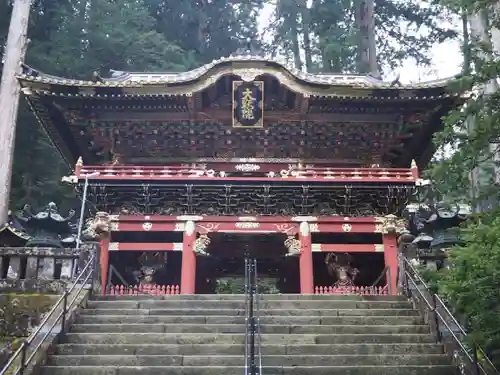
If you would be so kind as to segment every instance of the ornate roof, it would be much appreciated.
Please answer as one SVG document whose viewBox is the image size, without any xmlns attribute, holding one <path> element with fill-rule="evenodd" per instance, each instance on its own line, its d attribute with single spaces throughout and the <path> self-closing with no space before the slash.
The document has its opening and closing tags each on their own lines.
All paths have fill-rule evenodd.
<svg viewBox="0 0 500 375">
<path fill-rule="evenodd" d="M 7 222 L 0 226 L 0 233 L 4 232 L 12 234 L 20 240 L 25 247 L 40 246 L 59 247 L 74 246 L 75 240 L 76 225 L 70 222 L 74 215 L 74 211 L 70 211 L 68 217 L 64 218 L 58 213 L 57 206 L 53 203 L 49 203 L 45 208 L 36 214 L 32 213 L 31 208 L 26 205 L 21 211 L 14 213 L 9 213 L 9 218 Z M 4 240 L 9 242 L 8 237 Z M 4 244 L 0 243 L 0 246 Z"/>
<path fill-rule="evenodd" d="M 448 80 L 433 81 L 417 85 L 401 85 L 396 82 L 386 82 L 367 75 L 331 74 L 310 74 L 289 68 L 276 61 L 254 56 L 236 56 L 217 60 L 192 71 L 181 73 L 143 73 L 112 71 L 111 78 L 97 78 L 93 81 L 76 80 L 48 75 L 25 66 L 19 79 L 33 111 L 70 166 L 81 156 L 89 163 L 108 163 L 117 155 L 127 163 L 165 163 L 165 155 L 170 160 L 245 157 L 282 158 L 296 157 L 302 160 L 352 160 L 359 165 L 382 164 L 405 168 L 413 158 L 421 165 L 426 164 L 432 154 L 432 133 L 438 129 L 443 115 L 464 101 L 446 89 Z M 262 125 L 255 129 L 234 127 L 234 85 L 238 81 L 254 81 L 262 84 Z"/>
<path fill-rule="evenodd" d="M 187 82 L 201 77 L 217 67 L 225 65 L 229 63 L 254 63 L 269 65 L 292 75 L 295 79 L 304 81 L 308 83 L 323 85 L 374 87 L 395 87 L 390 83 L 368 75 L 321 73 L 315 74 L 304 72 L 295 68 L 289 68 L 282 64 L 276 61 L 257 56 L 243 55 L 218 59 L 211 62 L 191 71 L 178 73 L 151 73 L 119 71 L 112 71 L 112 77 L 104 80 L 107 83 L 140 83 L 144 84 L 153 83 L 172 83 Z M 413 86 L 409 85 L 406 87 L 433 87 L 445 85 L 448 80 L 438 80 L 425 83 L 421 86 Z M 254 75 L 251 70 L 248 75 Z"/>
<path fill-rule="evenodd" d="M 153 93 L 171 95 L 190 95 L 194 92 L 202 91 L 224 76 L 233 75 L 240 77 L 244 81 L 251 81 L 262 75 L 271 75 L 291 90 L 310 96 L 336 97 L 343 96 L 351 97 L 362 96 L 357 92 L 348 93 L 340 88 L 396 90 L 404 94 L 403 97 L 413 98 L 420 96 L 447 96 L 451 93 L 439 92 L 428 92 L 428 95 L 419 95 L 413 90 L 422 90 L 436 88 L 445 88 L 454 77 L 415 84 L 403 85 L 395 81 L 387 82 L 368 75 L 340 74 L 325 73 L 315 74 L 303 72 L 294 68 L 289 68 L 279 62 L 262 57 L 246 55 L 222 58 L 193 70 L 185 72 L 150 72 L 142 73 L 138 72 L 112 71 L 111 78 L 99 78 L 94 81 L 71 79 L 46 74 L 25 66 L 24 73 L 18 77 L 24 86 L 38 90 L 51 91 L 46 85 L 58 85 L 62 86 L 88 88 L 78 94 L 85 96 L 94 95 L 100 96 L 123 95 L 121 96 L 151 94 L 150 88 L 157 86 Z M 93 91 L 89 88 L 106 88 L 126 88 L 138 90 L 107 93 Z"/>
<path fill-rule="evenodd" d="M 8 221 L 2 225 L 0 225 L 0 233 L 9 233 L 14 236 L 21 240 L 23 244 L 32 237 L 26 232 L 24 228 L 16 217 L 10 212 L 9 213 Z M 5 245 L 3 240 L 0 240 L 0 246 Z"/>
</svg>

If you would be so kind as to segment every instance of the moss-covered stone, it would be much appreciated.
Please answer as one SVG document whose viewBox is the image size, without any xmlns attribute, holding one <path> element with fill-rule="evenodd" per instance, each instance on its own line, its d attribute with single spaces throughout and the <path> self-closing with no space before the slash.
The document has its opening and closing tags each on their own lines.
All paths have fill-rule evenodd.
<svg viewBox="0 0 500 375">
<path fill-rule="evenodd" d="M 44 314 L 50 310 L 59 296 L 51 294 L 29 293 L 7 293 L 5 294 L 0 294 L 0 368 L 3 367 L 13 353 L 22 345 L 23 341 L 27 338 L 34 327 L 38 326 L 43 318 Z M 14 365 L 13 370 L 16 370 Z"/>
<path fill-rule="evenodd" d="M 11 338 L 27 337 L 33 328 L 37 326 L 42 319 L 44 313 L 50 310 L 58 298 L 56 295 L 8 293 L 9 294 L 0 294 L 0 340 L 5 341 Z"/>
</svg>

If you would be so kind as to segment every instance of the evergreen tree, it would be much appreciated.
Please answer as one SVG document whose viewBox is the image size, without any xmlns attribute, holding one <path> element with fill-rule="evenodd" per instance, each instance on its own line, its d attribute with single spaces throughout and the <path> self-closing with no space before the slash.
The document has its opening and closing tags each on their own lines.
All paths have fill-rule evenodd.
<svg viewBox="0 0 500 375">
<path fill-rule="evenodd" d="M 500 324 L 498 311 L 500 305 L 498 265 L 500 261 L 500 226 L 498 205 L 500 197 L 500 95 L 497 82 L 500 70 L 498 55 L 500 51 L 498 3 L 466 0 L 446 1 L 448 7 L 462 17 L 464 27 L 463 40 L 464 63 L 463 76 L 450 87 L 467 99 L 466 105 L 450 113 L 445 119 L 444 129 L 435 136 L 436 149 L 440 150 L 438 161 L 428 175 L 441 191 L 446 191 L 448 200 L 469 202 L 479 212 L 461 230 L 465 244 L 450 251 L 452 267 L 436 275 L 439 292 L 447 297 L 465 323 L 475 342 L 484 348 L 496 365 L 500 368 Z"/>
<path fill-rule="evenodd" d="M 94 71 L 99 71 L 102 76 L 108 74 L 109 69 L 139 71 L 157 70 L 170 71 L 185 71 L 235 52 L 240 48 L 246 48 L 249 38 L 255 47 L 260 47 L 256 19 L 264 0 L 226 2 L 225 0 L 203 1 L 141 0 L 38 0 L 33 3 L 29 35 L 31 42 L 28 50 L 26 62 L 40 71 L 51 74 L 90 80 Z M 13 177 L 13 190 L 11 204 L 13 208 L 26 204 L 37 206 L 53 201 L 65 208 L 77 204 L 71 189 L 60 184 L 61 177 L 70 173 L 70 166 L 65 165 L 23 99 L 17 130 Z M 11 7 L 5 2 L 0 5 L 0 19 L 8 20 Z M 8 22 L 0 22 L 0 39 L 5 41 Z"/>
<path fill-rule="evenodd" d="M 279 0 L 276 6 L 274 17 L 270 30 L 274 37 L 269 49 L 275 53 L 285 55 L 289 61 L 293 61 L 296 68 L 301 69 L 305 60 L 309 71 L 342 72 L 356 72 L 358 68 L 358 46 L 360 42 L 360 32 L 357 28 L 355 20 L 355 8 L 360 5 L 360 1 L 342 0 L 313 0 L 309 8 L 306 0 Z M 457 36 L 453 30 L 441 26 L 449 14 L 445 7 L 433 1 L 427 2 L 417 2 L 410 0 L 377 0 L 375 4 L 375 25 L 378 61 L 382 67 L 393 69 L 400 65 L 408 58 L 412 58 L 420 65 L 429 64 L 428 52 L 433 45 Z"/>
</svg>

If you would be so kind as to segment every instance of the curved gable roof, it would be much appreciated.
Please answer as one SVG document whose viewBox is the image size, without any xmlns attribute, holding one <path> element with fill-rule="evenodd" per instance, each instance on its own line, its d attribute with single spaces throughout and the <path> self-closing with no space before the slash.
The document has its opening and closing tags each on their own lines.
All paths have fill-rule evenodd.
<svg viewBox="0 0 500 375">
<path fill-rule="evenodd" d="M 205 88 L 221 77 L 227 75 L 235 75 L 249 81 L 260 75 L 267 74 L 273 76 L 287 86 L 303 86 L 305 92 L 309 92 L 314 95 L 316 90 L 320 92 L 332 87 L 345 87 L 373 89 L 388 89 L 411 90 L 446 86 L 454 77 L 411 85 L 397 85 L 393 82 L 389 82 L 367 75 L 322 73 L 318 74 L 306 73 L 294 68 L 289 68 L 278 61 L 258 56 L 243 55 L 218 59 L 193 70 L 185 72 L 143 72 L 111 71 L 111 77 L 102 79 L 102 81 L 89 81 L 64 78 L 42 73 L 28 67 L 29 72 L 18 76 L 23 81 L 29 81 L 67 86 L 120 87 L 142 87 L 150 85 L 160 85 L 179 88 L 183 86 L 197 86 L 195 91 Z M 302 91 L 295 87 L 289 87 L 294 91 Z"/>
</svg>

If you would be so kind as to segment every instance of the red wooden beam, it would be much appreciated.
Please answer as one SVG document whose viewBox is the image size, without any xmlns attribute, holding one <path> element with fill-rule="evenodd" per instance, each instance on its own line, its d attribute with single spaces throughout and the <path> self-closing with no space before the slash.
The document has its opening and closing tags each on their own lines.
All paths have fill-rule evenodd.
<svg viewBox="0 0 500 375">
<path fill-rule="evenodd" d="M 338 223 L 320 223 L 316 224 L 314 223 L 310 223 L 310 228 L 311 232 L 328 233 L 373 233 L 377 232 L 377 226 L 375 222 L 369 223 L 357 222 L 349 220 Z"/>
<path fill-rule="evenodd" d="M 182 251 L 183 243 L 142 243 L 120 242 L 109 242 L 109 251 Z"/>
<path fill-rule="evenodd" d="M 112 215 L 112 221 L 116 222 L 120 222 L 120 225 L 125 222 L 140 222 L 138 223 L 149 222 L 153 223 L 157 222 L 172 223 L 191 221 L 198 221 L 207 223 L 244 222 L 275 223 L 299 223 L 304 221 L 312 224 L 315 223 L 336 224 L 340 223 L 363 224 L 377 223 L 379 219 L 370 216 L 364 217 L 339 217 L 317 216 L 297 216 L 293 217 L 289 216 L 210 216 L 188 215 L 174 216 L 152 215 Z"/>
<path fill-rule="evenodd" d="M 262 223 L 255 221 L 248 221 L 244 222 L 223 223 L 211 222 L 197 222 L 197 231 L 201 233 L 223 232 L 224 233 L 252 233 L 256 234 L 275 233 L 283 233 L 287 235 L 293 235 L 298 232 L 299 224 L 297 223 Z"/>
<path fill-rule="evenodd" d="M 226 172 L 202 169 L 196 169 L 169 167 L 133 166 L 99 166 L 81 166 L 75 171 L 78 178 L 82 180 L 88 175 L 98 172 L 100 174 L 94 177 L 95 180 L 118 180 L 167 181 L 212 181 L 237 182 L 273 182 L 294 181 L 302 183 L 313 182 L 325 182 L 360 183 L 364 182 L 407 183 L 416 183 L 415 175 L 410 168 L 309 168 L 301 170 L 285 170 L 266 176 L 262 175 L 253 177 L 227 176 Z"/>
<path fill-rule="evenodd" d="M 159 222 L 152 222 L 149 220 L 144 220 L 144 219 L 137 222 L 123 222 L 121 221 L 112 226 L 111 230 L 115 232 L 119 231 L 140 232 L 149 231 L 153 232 L 157 232 L 161 231 L 163 232 L 180 231 L 184 231 L 184 223 L 170 222 L 171 223 Z"/>
<path fill-rule="evenodd" d="M 359 253 L 384 252 L 384 245 L 380 244 L 312 244 L 312 252 L 336 252 L 343 253 L 345 252 L 350 253 Z"/>
<path fill-rule="evenodd" d="M 330 177 L 298 178 L 294 177 L 282 178 L 277 177 L 273 178 L 267 177 L 216 177 L 198 176 L 200 177 L 180 176 L 142 175 L 120 174 L 114 175 L 100 175 L 93 180 L 112 181 L 120 180 L 131 181 L 135 181 L 139 180 L 144 181 L 184 181 L 188 180 L 197 181 L 215 181 L 213 180 L 223 181 L 228 183 L 233 182 L 252 182 L 256 183 L 271 182 L 296 181 L 302 183 L 324 182 L 329 183 L 334 182 L 351 183 L 374 182 L 381 181 L 385 183 L 410 183 L 414 182 L 413 177 L 391 176 L 393 177 L 364 177 L 334 176 Z M 82 173 L 78 178 L 83 181 L 86 173 Z"/>
</svg>

